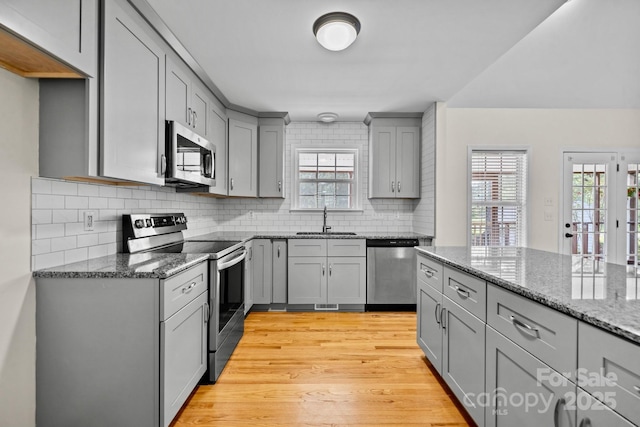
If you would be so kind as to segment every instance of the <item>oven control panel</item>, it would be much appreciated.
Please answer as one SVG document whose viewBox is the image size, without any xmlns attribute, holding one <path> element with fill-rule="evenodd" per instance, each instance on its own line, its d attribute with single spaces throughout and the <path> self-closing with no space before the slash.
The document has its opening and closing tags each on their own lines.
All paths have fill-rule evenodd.
<svg viewBox="0 0 640 427">
<path fill-rule="evenodd" d="M 172 214 L 137 214 L 123 215 L 123 241 L 145 237 L 153 236 L 172 233 L 187 229 L 187 217 L 182 213 L 176 213 Z"/>
</svg>

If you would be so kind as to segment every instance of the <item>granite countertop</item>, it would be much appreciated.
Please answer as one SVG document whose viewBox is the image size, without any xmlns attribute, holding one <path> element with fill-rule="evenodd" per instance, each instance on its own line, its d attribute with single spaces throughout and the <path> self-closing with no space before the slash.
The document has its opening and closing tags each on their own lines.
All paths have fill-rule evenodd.
<svg viewBox="0 0 640 427">
<path fill-rule="evenodd" d="M 596 268 L 593 261 L 561 254 L 525 248 L 480 248 L 458 247 L 417 247 L 418 251 L 444 263 L 455 267 L 538 302 L 640 344 L 640 268 L 609 263 L 602 263 Z"/>
<path fill-rule="evenodd" d="M 37 278 L 113 278 L 117 279 L 128 278 L 155 278 L 164 279 L 209 259 L 209 254 L 176 254 L 144 253 L 142 254 L 116 254 L 36 271 L 32 275 Z"/>
<path fill-rule="evenodd" d="M 389 239 L 412 238 L 429 239 L 433 236 L 410 232 L 370 232 L 362 233 L 358 232 L 354 235 L 329 233 L 325 234 L 297 234 L 297 232 L 291 232 L 253 231 L 243 232 L 239 231 L 237 232 L 217 232 L 185 238 L 185 240 L 192 241 L 209 241 L 213 240 L 230 241 L 248 241 L 252 239 L 325 239 L 329 238 L 334 239 Z"/>
</svg>

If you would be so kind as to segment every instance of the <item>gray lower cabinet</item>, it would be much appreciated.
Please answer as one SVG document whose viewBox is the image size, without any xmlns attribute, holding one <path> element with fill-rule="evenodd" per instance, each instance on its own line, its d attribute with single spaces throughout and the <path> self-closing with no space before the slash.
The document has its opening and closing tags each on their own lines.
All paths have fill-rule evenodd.
<svg viewBox="0 0 640 427">
<path fill-rule="evenodd" d="M 288 284 L 287 271 L 287 260 L 288 258 L 287 239 L 274 239 L 272 242 L 272 283 L 273 287 L 272 294 L 272 303 L 282 304 L 283 303 L 287 303 L 287 288 Z"/>
<path fill-rule="evenodd" d="M 485 322 L 460 306 L 442 293 L 443 277 L 455 276 L 457 271 L 429 261 L 419 254 L 418 265 L 417 341 L 432 365 L 444 380 L 477 424 L 482 426 L 484 422 L 484 406 L 477 404 L 475 396 L 482 396 L 485 390 L 484 366 L 485 362 Z M 462 284 L 467 282 L 460 276 Z M 437 273 L 444 270 L 444 274 Z"/>
<path fill-rule="evenodd" d="M 244 299 L 245 303 L 244 314 L 246 315 L 250 310 L 254 304 L 253 289 L 253 239 L 244 244 L 247 251 L 247 253 L 245 260 L 244 283 Z"/>
<path fill-rule="evenodd" d="M 365 240 L 361 239 L 290 239 L 289 243 L 288 270 L 288 304 L 366 304 L 366 251 Z"/>
<path fill-rule="evenodd" d="M 272 301 L 273 281 L 272 270 L 272 244 L 270 239 L 254 239 L 252 242 L 252 262 L 253 304 L 270 304 Z"/>
<path fill-rule="evenodd" d="M 576 415 L 575 408 L 571 405 L 576 393 L 576 385 L 571 381 L 487 325 L 486 330 L 486 394 L 473 399 L 474 403 L 486 406 L 486 427 L 507 426 L 551 426 L 556 427 L 575 426 Z"/>
<path fill-rule="evenodd" d="M 101 172 L 102 176 L 159 185 L 164 185 L 163 167 L 165 134 L 165 55 L 160 38 L 129 3 L 118 1 L 105 1 L 103 5 L 102 49 L 103 53 L 101 88 Z"/>
<path fill-rule="evenodd" d="M 147 278 L 124 279 L 108 278 L 38 278 L 36 284 L 37 313 L 36 318 L 36 424 L 43 427 L 74 426 L 97 427 L 129 426 L 146 427 L 168 426 L 195 386 L 206 369 L 207 345 L 206 323 L 208 319 L 208 269 L 205 261 L 167 279 Z"/>
<path fill-rule="evenodd" d="M 608 407 L 603 404 L 588 393 L 578 388 L 578 392 L 574 404 L 577 408 L 577 427 L 631 427 L 639 425 L 630 422 Z M 611 397 L 612 401 L 615 401 L 615 397 Z"/>
</svg>

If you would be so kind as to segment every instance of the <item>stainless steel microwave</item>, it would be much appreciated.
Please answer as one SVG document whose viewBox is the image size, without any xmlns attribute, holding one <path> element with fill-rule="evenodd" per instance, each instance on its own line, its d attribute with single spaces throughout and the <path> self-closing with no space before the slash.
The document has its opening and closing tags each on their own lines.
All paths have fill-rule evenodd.
<svg viewBox="0 0 640 427">
<path fill-rule="evenodd" d="M 216 186 L 216 150 L 213 144 L 190 129 L 174 121 L 166 121 L 166 148 L 167 164 L 165 178 L 166 185 L 182 187 Z"/>
</svg>

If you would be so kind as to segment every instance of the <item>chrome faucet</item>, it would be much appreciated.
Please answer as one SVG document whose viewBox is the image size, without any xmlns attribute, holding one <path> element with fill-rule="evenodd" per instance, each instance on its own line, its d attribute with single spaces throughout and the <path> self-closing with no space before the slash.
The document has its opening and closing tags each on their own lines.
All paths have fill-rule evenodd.
<svg viewBox="0 0 640 427">
<path fill-rule="evenodd" d="M 323 233 L 327 233 L 332 228 L 331 226 L 327 226 L 327 209 L 325 205 L 323 213 L 323 227 L 322 231 Z"/>
</svg>

